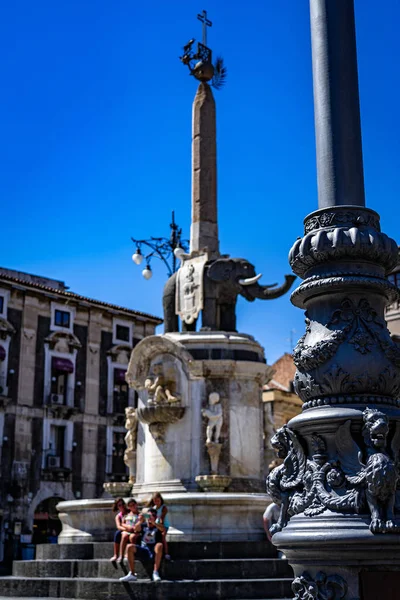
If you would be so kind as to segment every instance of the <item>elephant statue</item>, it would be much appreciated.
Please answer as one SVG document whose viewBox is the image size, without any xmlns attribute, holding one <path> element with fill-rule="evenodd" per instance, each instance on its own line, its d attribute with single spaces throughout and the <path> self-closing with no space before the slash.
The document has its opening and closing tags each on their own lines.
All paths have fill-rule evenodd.
<svg viewBox="0 0 400 600">
<path fill-rule="evenodd" d="M 238 295 L 242 295 L 248 302 L 257 299 L 270 300 L 280 297 L 290 289 L 296 277 L 292 275 L 285 275 L 285 282 L 279 287 L 275 284 L 262 286 L 258 282 L 262 274 L 256 274 L 254 266 L 245 259 L 237 258 L 220 258 L 207 264 L 204 271 L 204 294 L 202 316 L 202 329 L 222 331 L 236 331 L 236 305 Z M 179 331 L 178 318 L 175 311 L 176 277 L 178 273 L 174 273 L 165 284 L 163 297 L 164 319 L 164 333 Z M 184 323 L 183 330 L 195 330 L 196 324 L 188 325 Z"/>
<path fill-rule="evenodd" d="M 163 296 L 163 305 L 164 327 L 164 333 L 179 332 L 179 319 L 176 313 L 176 282 L 178 271 L 172 274 L 164 285 Z M 182 323 L 182 331 L 196 331 L 196 321 L 192 324 Z"/>
<path fill-rule="evenodd" d="M 258 282 L 262 275 L 256 274 L 254 266 L 245 259 L 237 258 L 219 258 L 206 267 L 205 278 L 205 296 L 201 327 L 213 330 L 230 331 L 236 331 L 236 306 L 238 294 L 250 301 L 257 299 L 270 300 L 280 297 L 290 289 L 296 277 L 292 275 L 286 275 L 284 283 L 277 288 L 277 284 L 261 285 Z"/>
<path fill-rule="evenodd" d="M 176 303 L 176 285 L 177 271 L 171 275 L 167 281 L 164 286 L 163 295 L 163 305 L 164 327 L 164 333 L 179 332 L 179 320 L 178 316 L 175 311 Z"/>
</svg>

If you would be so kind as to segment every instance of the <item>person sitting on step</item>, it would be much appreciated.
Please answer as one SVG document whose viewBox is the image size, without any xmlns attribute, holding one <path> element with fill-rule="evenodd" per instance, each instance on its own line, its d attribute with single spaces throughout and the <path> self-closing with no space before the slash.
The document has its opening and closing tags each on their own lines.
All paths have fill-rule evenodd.
<svg viewBox="0 0 400 600">
<path fill-rule="evenodd" d="M 164 558 L 167 560 L 172 560 L 168 552 L 168 544 L 166 538 L 170 524 L 168 513 L 168 509 L 160 492 L 155 492 L 147 505 L 149 507 L 154 508 L 157 512 L 157 523 L 163 524 L 165 528 L 163 534 L 163 542 Z"/>
<path fill-rule="evenodd" d="M 125 582 L 136 581 L 137 577 L 135 574 L 135 557 L 144 561 L 154 561 L 153 575 L 152 576 L 153 581 L 160 581 L 159 570 L 163 554 L 163 539 L 162 534 L 165 529 L 163 524 L 157 522 L 157 511 L 151 508 L 147 512 L 147 520 L 145 520 L 144 514 L 140 515 L 138 523 L 135 526 L 135 533 L 141 534 L 141 544 L 129 544 L 127 547 L 127 555 L 130 572 L 125 576 L 120 578 L 120 581 Z"/>
<path fill-rule="evenodd" d="M 137 523 L 139 519 L 139 511 L 137 503 L 135 499 L 131 498 L 127 503 L 127 505 L 129 512 L 125 517 L 124 525 L 125 527 L 125 531 L 122 531 L 121 541 L 118 561 L 119 563 L 123 562 L 125 554 L 126 547 L 129 541 L 136 544 L 140 534 L 136 534 L 134 528 Z"/>
<path fill-rule="evenodd" d="M 125 531 L 125 518 L 128 513 L 128 509 L 125 502 L 123 498 L 118 498 L 114 503 L 112 508 L 113 512 L 117 512 L 115 517 L 116 531 L 114 537 L 114 554 L 109 561 L 115 563 L 117 559 L 119 554 L 122 532 Z"/>
</svg>

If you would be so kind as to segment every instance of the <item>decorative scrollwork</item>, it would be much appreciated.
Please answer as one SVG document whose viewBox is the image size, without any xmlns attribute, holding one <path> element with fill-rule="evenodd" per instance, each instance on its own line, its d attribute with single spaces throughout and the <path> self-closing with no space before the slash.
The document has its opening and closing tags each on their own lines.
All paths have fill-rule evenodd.
<svg viewBox="0 0 400 600">
<path fill-rule="evenodd" d="M 287 524 L 289 502 L 291 495 L 298 489 L 302 489 L 302 483 L 306 468 L 306 457 L 301 444 L 294 432 L 285 425 L 271 438 L 271 445 L 277 452 L 279 458 L 284 458 L 283 464 L 275 468 L 269 475 L 267 481 L 267 490 L 275 502 L 281 505 L 280 515 L 277 522 L 271 529 L 272 534 L 281 530 Z"/>
<path fill-rule="evenodd" d="M 313 579 L 307 571 L 295 578 L 292 584 L 292 590 L 295 595 L 295 600 L 341 600 L 345 598 L 348 588 L 346 581 L 340 576 L 336 574 L 328 575 L 320 571 Z"/>
<path fill-rule="evenodd" d="M 294 390 L 305 403 L 311 400 L 321 400 L 317 405 L 326 405 L 324 398 L 333 395 L 362 394 L 399 397 L 400 391 L 400 347 L 390 337 L 384 321 L 366 299 L 361 299 L 357 303 L 346 297 L 333 313 L 327 324 L 323 326 L 325 337 L 311 346 L 305 343 L 312 333 L 312 322 L 306 317 L 306 332 L 299 341 L 293 353 L 293 358 L 298 370 L 294 379 Z M 338 363 L 330 364 L 326 371 L 318 370 L 317 375 L 312 372 L 334 357 L 339 348 L 345 341 L 363 356 L 368 355 L 375 349 L 379 349 L 391 364 L 384 361 L 382 371 L 371 372 L 366 364 L 366 371 L 355 374 L 350 373 Z M 338 402 L 348 402 L 346 399 Z"/>
<path fill-rule="evenodd" d="M 346 334 L 346 330 L 335 330 L 330 333 L 328 337 L 318 342 L 313 346 L 309 346 L 304 342 L 309 331 L 309 320 L 306 318 L 306 332 L 298 342 L 293 352 L 293 360 L 296 366 L 306 371 L 313 369 L 327 361 L 334 356 L 339 346 L 345 338 Z"/>
<path fill-rule="evenodd" d="M 397 424 L 389 450 L 388 445 L 389 421 L 385 414 L 375 409 L 366 408 L 363 413 L 363 431 L 364 445 L 361 449 L 352 438 L 350 420 L 339 427 L 335 437 L 337 454 L 333 459 L 329 459 L 326 443 L 320 435 L 312 434 L 310 448 L 311 459 L 307 459 L 303 449 L 303 444 L 297 435 L 286 426 L 279 430 L 271 440 L 271 444 L 278 452 L 278 456 L 285 459 L 283 464 L 272 471 L 267 478 L 267 489 L 276 503 L 281 505 L 279 520 L 270 533 L 278 532 L 285 527 L 291 515 L 302 513 L 309 518 L 327 511 L 357 514 L 364 507 L 368 507 L 371 515 L 370 529 L 372 533 L 398 533 L 400 528 L 395 519 L 394 512 L 397 485 L 400 481 L 400 423 Z"/>
<path fill-rule="evenodd" d="M 372 227 L 378 231 L 380 231 L 380 222 L 379 217 L 376 213 L 356 210 L 357 211 L 351 211 L 330 212 L 323 212 L 320 214 L 314 214 L 305 220 L 305 225 L 304 229 L 305 233 L 322 228 L 338 226 Z"/>
</svg>

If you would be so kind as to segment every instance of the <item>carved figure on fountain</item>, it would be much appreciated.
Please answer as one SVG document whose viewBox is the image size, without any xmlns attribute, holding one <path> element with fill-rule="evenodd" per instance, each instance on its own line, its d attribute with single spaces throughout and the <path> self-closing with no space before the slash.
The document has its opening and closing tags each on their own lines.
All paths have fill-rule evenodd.
<svg viewBox="0 0 400 600">
<path fill-rule="evenodd" d="M 169 363 L 160 361 L 156 361 L 152 366 L 150 374 L 146 380 L 144 386 L 148 393 L 148 405 L 173 404 L 179 403 L 179 397 L 176 392 L 176 375 L 174 367 Z"/>
<path fill-rule="evenodd" d="M 209 394 L 209 403 L 208 407 L 202 410 L 202 415 L 208 419 L 206 434 L 207 437 L 206 444 L 213 443 L 219 443 L 220 439 L 221 430 L 223 422 L 223 416 L 222 407 L 220 401 L 220 396 L 218 392 L 213 392 Z"/>
<path fill-rule="evenodd" d="M 167 427 L 183 419 L 188 401 L 187 382 L 191 374 L 192 357 L 182 345 L 162 336 L 153 336 L 144 339 L 133 350 L 126 377 L 128 384 L 139 392 L 139 404 L 137 410 L 137 415 L 139 422 L 148 425 L 150 433 L 157 443 L 164 444 Z"/>
<path fill-rule="evenodd" d="M 395 523 L 394 511 L 397 485 L 400 477 L 400 464 L 399 460 L 400 444 L 400 423 L 397 422 L 390 450 L 388 446 L 389 422 L 385 414 L 375 409 L 367 408 L 363 414 L 364 427 L 362 431 L 365 445 L 365 458 L 363 463 L 363 454 L 350 433 L 351 422 L 347 421 L 338 431 L 336 438 L 337 449 L 341 467 L 346 475 L 346 480 L 351 484 L 363 487 L 371 518 L 370 530 L 374 533 L 400 532 L 400 526 Z"/>
<path fill-rule="evenodd" d="M 136 446 L 137 436 L 138 420 L 135 407 L 127 407 L 125 410 L 125 429 L 127 429 L 127 433 L 125 436 L 125 440 L 126 448 L 124 454 L 124 461 L 129 470 L 129 483 L 135 483 L 136 461 Z"/>
<path fill-rule="evenodd" d="M 281 505 L 281 516 L 274 528 L 274 533 L 284 528 L 292 515 L 303 514 L 307 517 L 313 517 L 327 510 L 344 513 L 356 514 L 365 509 L 369 510 L 371 516 L 370 529 L 372 533 L 399 533 L 400 527 L 395 518 L 396 493 L 400 478 L 400 422 L 396 422 L 395 429 L 390 448 L 388 447 L 389 425 L 388 417 L 379 410 L 367 408 L 363 413 L 363 422 L 362 435 L 365 443 L 361 449 L 351 434 L 351 420 L 346 421 L 338 429 L 330 446 L 337 449 L 328 453 L 326 441 L 319 435 L 312 434 L 310 440 L 303 439 L 286 426 L 280 429 L 271 440 L 271 444 L 277 450 L 279 458 L 284 458 L 284 463 L 271 472 L 267 480 L 267 489 L 275 501 Z M 308 440 L 310 458 L 306 458 L 303 448 Z"/>
<path fill-rule="evenodd" d="M 285 425 L 271 438 L 271 445 L 277 452 L 279 458 L 284 459 L 283 464 L 275 468 L 269 475 L 266 483 L 267 491 L 271 496 L 274 502 L 280 504 L 280 514 L 277 522 L 270 530 L 272 535 L 280 530 L 287 525 L 289 504 L 291 497 L 297 490 L 301 490 L 306 469 L 306 456 L 302 446 L 298 438 L 290 428 Z"/>
<path fill-rule="evenodd" d="M 127 429 L 127 433 L 125 436 L 126 451 L 131 452 L 136 450 L 137 429 L 138 423 L 138 419 L 136 413 L 136 409 L 132 407 L 127 407 L 125 410 L 125 416 L 126 420 L 125 425 L 125 429 Z"/>
</svg>

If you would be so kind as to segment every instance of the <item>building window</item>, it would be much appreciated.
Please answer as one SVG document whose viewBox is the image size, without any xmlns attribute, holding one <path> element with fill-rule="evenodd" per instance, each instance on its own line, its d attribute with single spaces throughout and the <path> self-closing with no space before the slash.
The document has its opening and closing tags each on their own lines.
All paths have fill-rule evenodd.
<svg viewBox="0 0 400 600">
<path fill-rule="evenodd" d="M 126 475 L 126 466 L 124 462 L 125 442 L 125 434 L 126 433 L 114 430 L 113 432 L 112 447 L 112 458 L 111 462 L 112 468 L 111 474 L 115 476 L 117 479 L 121 477 Z"/>
<path fill-rule="evenodd" d="M 73 393 L 70 389 L 70 378 L 74 371 L 74 365 L 70 359 L 58 357 L 53 357 L 51 364 L 51 383 L 49 404 L 55 404 L 64 405 L 68 404 L 67 399 L 67 395 Z"/>
<path fill-rule="evenodd" d="M 5 289 L 0 289 L 0 315 L 5 318 L 7 318 L 7 313 L 8 303 L 10 299 L 10 291 Z"/>
<path fill-rule="evenodd" d="M 113 344 L 119 344 L 123 343 L 131 346 L 132 342 L 132 324 L 131 322 L 119 319 L 113 319 Z"/>
<path fill-rule="evenodd" d="M 73 327 L 75 312 L 75 307 L 65 304 L 51 302 L 51 324 L 50 328 L 52 331 L 73 332 Z"/>
<path fill-rule="evenodd" d="M 113 387 L 113 414 L 122 414 L 125 412 L 125 408 L 128 407 L 129 395 L 129 390 L 128 385 L 125 380 L 126 370 L 122 369 L 115 368 L 113 378 L 114 376 Z"/>
<path fill-rule="evenodd" d="M 71 316 L 69 312 L 56 309 L 55 311 L 54 320 L 54 324 L 59 327 L 70 328 L 70 320 Z"/>
<path fill-rule="evenodd" d="M 42 469 L 55 473 L 59 475 L 62 470 L 65 476 L 69 476 L 72 464 L 72 445 L 74 426 L 72 422 L 67 422 L 61 419 L 45 419 L 43 421 Z"/>
<path fill-rule="evenodd" d="M 47 468 L 62 468 L 64 465 L 65 437 L 65 426 L 60 426 L 52 425 L 50 428 L 50 438 L 48 454 L 47 459 Z"/>
<path fill-rule="evenodd" d="M 52 424 L 50 425 L 48 450 L 46 451 L 45 462 L 45 469 L 49 471 L 68 470 L 71 468 L 71 452 L 66 449 L 67 443 L 67 430 L 66 426 Z"/>
<path fill-rule="evenodd" d="M 129 342 L 130 340 L 130 328 L 126 326 L 116 324 L 116 339 L 119 341 Z"/>
</svg>

